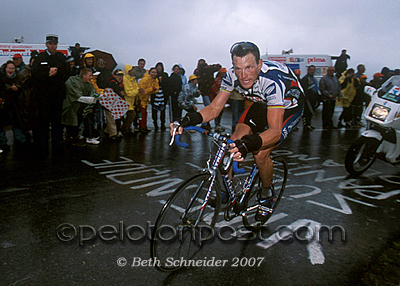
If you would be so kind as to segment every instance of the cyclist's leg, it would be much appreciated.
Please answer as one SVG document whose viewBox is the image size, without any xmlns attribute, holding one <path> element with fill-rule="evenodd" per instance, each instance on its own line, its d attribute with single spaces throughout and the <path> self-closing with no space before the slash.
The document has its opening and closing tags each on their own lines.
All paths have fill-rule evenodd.
<svg viewBox="0 0 400 286">
<path fill-rule="evenodd" d="M 260 132 L 262 132 L 266 126 L 267 120 L 266 121 L 267 115 L 267 110 L 264 104 L 257 103 L 253 103 L 249 106 L 248 106 L 241 116 L 235 128 L 235 132 L 232 134 L 231 138 L 233 141 L 241 139 L 243 136 Z M 233 174 L 231 169 L 228 175 L 232 180 Z"/>
<path fill-rule="evenodd" d="M 271 151 L 277 146 L 273 146 L 273 147 L 266 149 L 253 153 L 253 156 L 257 165 L 259 172 L 262 185 L 263 188 L 261 192 L 261 197 L 264 198 L 268 197 L 272 195 L 269 191 L 271 184 L 273 172 L 273 163 L 271 158 L 270 157 Z"/>
</svg>

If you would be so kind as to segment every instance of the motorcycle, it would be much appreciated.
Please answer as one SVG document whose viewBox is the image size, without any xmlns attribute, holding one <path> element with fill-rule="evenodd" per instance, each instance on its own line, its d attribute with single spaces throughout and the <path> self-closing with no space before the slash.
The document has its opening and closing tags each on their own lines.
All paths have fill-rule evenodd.
<svg viewBox="0 0 400 286">
<path fill-rule="evenodd" d="M 368 86 L 365 87 L 364 92 L 371 96 L 371 100 L 364 113 L 364 117 L 367 122 L 367 128 L 361 135 L 352 145 L 348 151 L 345 158 L 345 167 L 348 172 L 353 175 L 359 175 L 366 171 L 374 162 L 377 157 L 390 163 L 395 164 L 400 162 L 400 76 L 392 76 L 378 89 Z"/>
</svg>

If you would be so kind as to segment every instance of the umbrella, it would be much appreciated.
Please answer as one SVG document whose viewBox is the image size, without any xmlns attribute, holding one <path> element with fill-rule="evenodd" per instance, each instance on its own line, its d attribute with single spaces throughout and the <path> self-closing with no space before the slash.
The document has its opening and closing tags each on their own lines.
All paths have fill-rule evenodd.
<svg viewBox="0 0 400 286">
<path fill-rule="evenodd" d="M 114 58 L 112 54 L 104 51 L 98 50 L 92 50 L 94 51 L 89 51 L 86 53 L 90 53 L 94 55 L 97 62 L 99 59 L 103 59 L 107 62 L 106 63 L 105 65 L 107 69 L 112 70 L 117 66 L 117 63 Z"/>
</svg>

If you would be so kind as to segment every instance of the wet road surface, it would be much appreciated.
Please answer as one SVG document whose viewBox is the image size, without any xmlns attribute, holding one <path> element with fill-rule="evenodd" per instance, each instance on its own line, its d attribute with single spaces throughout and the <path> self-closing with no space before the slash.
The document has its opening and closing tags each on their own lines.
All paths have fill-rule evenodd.
<svg viewBox="0 0 400 286">
<path fill-rule="evenodd" d="M 350 178 L 343 165 L 345 153 L 362 129 L 322 130 L 319 109 L 313 121 L 316 130 L 303 132 L 300 126 L 274 153 L 286 156 L 289 163 L 289 178 L 286 191 L 277 211 L 262 232 L 253 234 L 242 229 L 242 221 L 237 219 L 223 223 L 221 215 L 218 226 L 238 231 L 213 239 L 197 256 L 198 260 L 227 260 L 224 266 L 204 267 L 192 267 L 171 273 L 160 272 L 153 267 L 138 266 L 139 261 L 149 260 L 149 229 L 155 221 L 163 202 L 180 183 L 198 172 L 205 164 L 210 141 L 199 134 L 185 135 L 191 146 L 187 149 L 168 146 L 170 138 L 168 132 L 153 131 L 146 135 L 135 135 L 125 138 L 120 142 L 104 142 L 100 145 L 81 148 L 66 148 L 62 154 L 41 158 L 30 149 L 16 150 L 0 155 L 1 172 L 0 195 L 0 230 L 1 285 L 107 285 L 236 285 L 356 285 L 358 274 L 377 252 L 394 236 L 399 234 L 400 168 L 378 160 L 362 177 Z M 280 231 L 285 225 L 296 232 L 289 238 L 283 238 Z M 223 125 L 230 129 L 230 109 L 224 113 Z M 322 226 L 335 228 L 331 239 L 326 231 L 317 232 Z"/>
</svg>

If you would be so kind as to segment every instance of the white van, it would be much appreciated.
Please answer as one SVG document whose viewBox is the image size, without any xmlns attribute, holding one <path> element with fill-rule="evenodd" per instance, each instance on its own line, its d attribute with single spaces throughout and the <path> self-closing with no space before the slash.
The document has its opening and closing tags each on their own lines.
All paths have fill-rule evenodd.
<svg viewBox="0 0 400 286">
<path fill-rule="evenodd" d="M 21 54 L 25 64 L 29 64 L 30 56 L 31 52 L 34 51 L 43 52 L 46 48 L 45 44 L 38 44 L 16 43 L 0 43 L 0 66 L 7 61 L 12 59 L 15 54 Z M 70 54 L 70 46 L 63 44 L 58 44 L 57 52 L 58 51 L 66 55 L 66 56 Z"/>
</svg>

